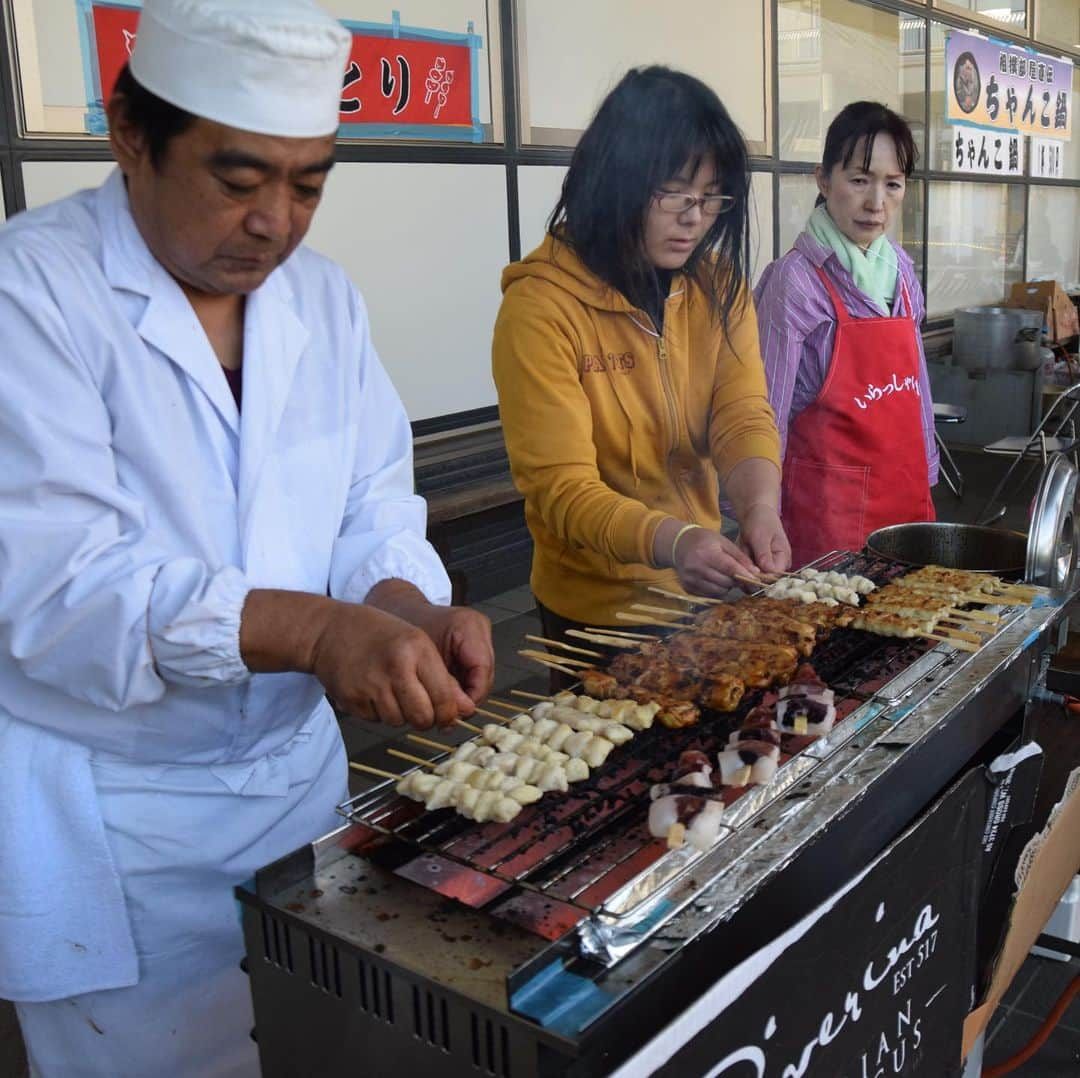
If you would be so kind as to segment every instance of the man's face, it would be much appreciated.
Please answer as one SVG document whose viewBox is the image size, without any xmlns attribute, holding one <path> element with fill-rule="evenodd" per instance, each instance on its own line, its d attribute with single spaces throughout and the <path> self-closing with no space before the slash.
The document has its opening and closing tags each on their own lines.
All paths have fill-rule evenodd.
<svg viewBox="0 0 1080 1078">
<path fill-rule="evenodd" d="M 140 132 L 115 131 L 112 146 L 125 176 L 134 219 L 149 249 L 189 295 L 233 295 L 253 292 L 292 252 L 305 236 L 332 163 L 334 135 L 316 138 L 288 138 L 248 133 L 199 118 L 189 129 L 172 139 L 156 169 Z"/>
</svg>

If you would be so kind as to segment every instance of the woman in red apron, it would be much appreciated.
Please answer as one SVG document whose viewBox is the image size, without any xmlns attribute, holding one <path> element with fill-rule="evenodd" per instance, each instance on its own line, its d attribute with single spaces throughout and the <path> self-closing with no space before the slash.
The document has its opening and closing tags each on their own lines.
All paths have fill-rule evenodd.
<svg viewBox="0 0 1080 1078">
<path fill-rule="evenodd" d="M 770 399 L 784 443 L 782 518 L 797 567 L 834 549 L 859 549 L 871 531 L 891 524 L 935 519 L 930 487 L 936 482 L 938 463 L 928 374 L 919 331 L 925 305 L 911 258 L 886 235 L 900 208 L 917 153 L 909 126 L 898 114 L 880 104 L 860 101 L 844 108 L 829 127 L 822 164 L 815 171 L 820 194 L 809 222 L 789 253 L 767 268 L 754 294 Z"/>
</svg>

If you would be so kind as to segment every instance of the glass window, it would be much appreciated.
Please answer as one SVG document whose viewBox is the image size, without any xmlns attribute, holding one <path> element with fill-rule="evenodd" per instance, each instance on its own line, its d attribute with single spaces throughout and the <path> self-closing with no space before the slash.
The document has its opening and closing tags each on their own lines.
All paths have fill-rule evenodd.
<svg viewBox="0 0 1080 1078">
<path fill-rule="evenodd" d="M 518 0 L 522 138 L 525 143 L 573 146 L 605 95 L 630 67 L 656 63 L 667 64 L 699 77 L 716 90 L 755 153 L 769 153 L 765 103 L 767 18 L 766 0 L 741 0 L 737 3 L 716 4 L 715 0 L 682 0 L 676 10 L 661 4 L 604 0 Z"/>
<path fill-rule="evenodd" d="M 929 248 L 927 254 L 927 302 L 929 317 L 949 316 L 955 308 L 1003 301 L 1012 283 L 1022 279 L 1024 188 L 1019 185 L 949 181 L 929 183 Z"/>
<path fill-rule="evenodd" d="M 1080 289 L 1080 188 L 1031 186 L 1029 201 L 1027 278 L 1031 280 L 1043 278 L 1056 280 L 1068 289 Z"/>
<path fill-rule="evenodd" d="M 1053 44 L 1080 51 L 1080 5 L 1074 0 L 1035 0 L 1034 6 L 1035 16 L 1035 36 L 1038 41 Z"/>
<path fill-rule="evenodd" d="M 497 0 L 413 0 L 408 9 L 408 24 L 396 25 L 382 0 L 322 0 L 327 9 L 357 32 L 363 27 L 364 56 L 376 65 L 384 39 L 392 67 L 384 83 L 378 69 L 363 71 L 343 88 L 343 99 L 361 99 L 371 126 L 358 121 L 361 112 L 352 105 L 342 111 L 343 137 L 414 140 L 489 142 L 502 140 Z M 140 0 L 82 0 L 65 4 L 52 0 L 10 0 L 16 52 L 17 94 L 23 132 L 28 135 L 99 136 L 105 134 L 102 101 L 126 56 Z M 425 84 L 433 73 L 432 44 L 447 50 L 442 71 L 451 72 L 435 94 L 425 92 Z M 390 85 L 390 95 L 379 92 Z"/>
<path fill-rule="evenodd" d="M 847 0 L 778 0 L 778 33 L 780 156 L 784 160 L 820 162 L 828 124 L 844 106 L 855 100 L 879 100 L 907 117 L 922 150 L 925 89 L 923 36 L 926 20 L 918 16 L 898 14 Z"/>
<path fill-rule="evenodd" d="M 780 178 L 780 255 L 790 250 L 796 238 L 804 229 L 808 218 L 814 207 L 818 191 L 815 179 L 810 175 L 787 175 Z M 923 268 L 922 227 L 924 208 L 924 183 L 913 179 L 908 184 L 900 217 L 893 225 L 891 235 L 913 259 L 917 276 L 921 277 Z"/>
<path fill-rule="evenodd" d="M 1023 32 L 1027 25 L 1026 5 L 1028 0 L 936 0 L 934 5 L 960 12 L 978 15 L 982 19 L 1001 24 L 1012 30 Z"/>
</svg>

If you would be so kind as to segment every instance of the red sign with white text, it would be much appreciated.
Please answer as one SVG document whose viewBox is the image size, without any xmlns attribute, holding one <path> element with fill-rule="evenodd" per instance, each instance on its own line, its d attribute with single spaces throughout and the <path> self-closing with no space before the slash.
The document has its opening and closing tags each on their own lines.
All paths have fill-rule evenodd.
<svg viewBox="0 0 1080 1078">
<path fill-rule="evenodd" d="M 441 35 L 433 32 L 430 38 L 377 34 L 367 30 L 353 30 L 352 48 L 343 81 L 340 118 L 342 125 L 373 125 L 391 129 L 405 125 L 470 128 L 474 125 L 472 91 L 473 46 L 441 38 L 468 39 L 468 35 Z M 128 61 L 135 39 L 139 8 L 95 2 L 91 6 L 101 104 L 107 103 L 121 69 Z"/>
</svg>

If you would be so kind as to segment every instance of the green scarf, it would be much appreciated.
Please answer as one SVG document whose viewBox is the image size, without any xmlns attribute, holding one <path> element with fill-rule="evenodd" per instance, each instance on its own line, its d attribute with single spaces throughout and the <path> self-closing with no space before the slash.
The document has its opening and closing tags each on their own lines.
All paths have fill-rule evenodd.
<svg viewBox="0 0 1080 1078">
<path fill-rule="evenodd" d="M 808 221 L 807 232 L 824 247 L 832 249 L 837 255 L 842 266 L 849 272 L 860 291 L 886 314 L 890 314 L 897 285 L 898 269 L 896 252 L 884 233 L 864 250 L 842 232 L 828 213 L 824 203 L 815 208 Z"/>
</svg>

